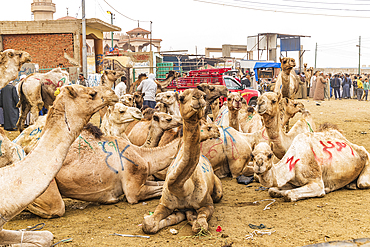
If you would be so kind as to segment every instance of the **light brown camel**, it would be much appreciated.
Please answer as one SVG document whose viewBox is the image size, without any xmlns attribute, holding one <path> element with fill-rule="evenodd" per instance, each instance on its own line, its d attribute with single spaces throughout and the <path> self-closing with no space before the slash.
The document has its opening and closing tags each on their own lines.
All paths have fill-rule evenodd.
<svg viewBox="0 0 370 247">
<path fill-rule="evenodd" d="M 145 73 L 141 73 L 138 77 L 138 81 L 137 79 L 130 87 L 128 91 L 127 89 L 127 93 L 132 94 L 134 94 L 135 93 L 137 88 L 143 80 L 147 79 L 148 78 L 146 74 Z"/>
<path fill-rule="evenodd" d="M 1 168 L 14 163 L 23 159 L 26 155 L 21 146 L 17 144 L 10 141 L 3 130 L 4 129 L 0 129 L 0 168 Z"/>
<path fill-rule="evenodd" d="M 200 156 L 200 120 L 204 115 L 203 111 L 206 103 L 204 99 L 204 93 L 196 89 L 187 89 L 179 96 L 181 117 L 183 118 L 183 125 L 184 133 L 182 146 L 176 158 L 170 166 L 164 183 L 162 195 L 159 204 L 152 215 L 144 217 L 142 226 L 145 233 L 155 233 L 167 226 L 179 223 L 187 218 L 194 232 L 198 232 L 202 229 L 208 230 L 208 221 L 212 215 L 214 210 L 213 203 L 221 200 L 222 196 L 222 187 L 221 182 L 214 174 L 210 163 L 202 156 Z M 182 211 L 173 212 L 176 210 L 186 210 L 186 214 Z M 215 133 L 215 137 L 219 136 L 219 133 Z"/>
<path fill-rule="evenodd" d="M 269 145 L 265 143 L 258 144 L 253 152 L 254 156 L 254 171 L 259 176 L 259 180 L 262 185 L 266 187 L 270 187 L 269 192 L 270 196 L 275 197 L 282 197 L 287 201 L 295 201 L 312 197 L 322 197 L 326 194 L 344 187 L 348 185 L 354 188 L 358 187 L 363 189 L 370 188 L 370 156 L 364 147 L 350 143 L 339 131 L 331 128 L 325 128 L 320 132 L 299 134 L 294 140 L 284 156 L 278 163 L 273 164 L 271 158 L 273 154 Z"/>
<path fill-rule="evenodd" d="M 215 100 L 220 98 L 221 97 L 227 97 L 229 93 L 229 92 L 226 86 L 220 85 L 211 85 L 206 83 L 202 83 L 197 86 L 197 88 L 200 90 L 206 93 L 206 105 L 204 115 L 204 120 L 206 120 L 208 112 L 209 112 L 211 105 Z M 215 119 L 216 118 L 212 119 L 215 120 Z"/>
<path fill-rule="evenodd" d="M 120 97 L 120 102 L 121 102 L 126 106 L 130 107 L 134 107 L 134 99 L 133 95 L 129 94 L 126 94 Z"/>
<path fill-rule="evenodd" d="M 219 106 L 220 102 L 219 99 L 215 99 L 217 100 L 214 100 L 214 102 L 210 104 L 210 106 L 212 113 L 212 120 L 215 120 L 217 117 L 219 113 L 220 109 L 220 104 Z"/>
<path fill-rule="evenodd" d="M 103 118 L 101 127 L 104 134 L 110 136 L 122 136 L 129 124 L 135 120 L 139 120 L 143 118 L 143 116 L 140 110 L 134 107 L 130 107 L 126 106 L 120 102 L 112 106 L 108 107 L 107 113 L 105 114 Z"/>
<path fill-rule="evenodd" d="M 50 108 L 46 124 L 41 138 L 37 146 L 26 158 L 12 165 L 4 167 L 0 169 L 0 205 L 0 245 L 17 244 L 27 246 L 50 246 L 53 240 L 53 235 L 48 231 L 15 231 L 3 229 L 4 224 L 18 214 L 44 192 L 60 169 L 67 154 L 70 146 L 77 137 L 84 126 L 95 112 L 114 101 L 118 102 L 118 98 L 113 91 L 103 87 L 88 88 L 77 85 L 64 86 L 55 101 L 53 107 Z"/>
<path fill-rule="evenodd" d="M 133 95 L 134 99 L 134 106 L 139 109 L 141 110 L 143 108 L 143 104 L 145 93 L 142 93 L 137 91 L 137 93 L 136 91 Z"/>
<path fill-rule="evenodd" d="M 299 78 L 296 74 L 293 69 L 296 65 L 295 60 L 292 58 L 283 57 L 285 58 L 280 58 L 281 65 L 281 69 L 282 69 L 277 78 L 277 79 L 274 90 L 275 93 L 282 93 L 283 97 L 288 97 L 286 98 L 294 99 L 296 93 L 298 92 L 299 86 L 301 82 Z"/>
<path fill-rule="evenodd" d="M 279 116 L 279 104 L 282 99 L 282 95 L 271 92 L 263 93 L 258 99 L 257 106 L 257 112 L 262 116 L 269 142 L 272 142 L 274 145 L 274 153 L 277 158 L 281 159 L 287 151 L 296 136 L 301 133 L 308 132 L 312 132 L 316 129 L 310 113 L 307 111 L 303 111 L 301 119 L 297 121 L 290 131 L 287 133 L 283 130 L 280 117 Z"/>
<path fill-rule="evenodd" d="M 168 112 L 168 108 L 167 105 L 161 102 L 157 102 L 155 108 L 158 112 L 168 113 L 166 112 Z"/>
<path fill-rule="evenodd" d="M 240 93 L 238 92 L 233 92 L 229 94 L 227 98 L 227 108 L 224 109 L 218 116 L 215 120 L 214 122 L 217 126 L 224 127 L 232 127 L 237 130 L 241 129 L 240 128 L 239 119 L 239 111 L 242 107 L 242 97 Z"/>
<path fill-rule="evenodd" d="M 104 71 L 101 77 L 101 79 L 99 85 L 108 87 L 110 90 L 114 86 L 117 79 L 125 75 L 126 73 L 123 71 L 105 70 Z M 107 108 L 104 108 L 99 111 L 100 119 L 102 120 L 107 110 Z"/>
<path fill-rule="evenodd" d="M 168 92 L 162 92 L 157 94 L 155 100 L 157 101 L 155 102 L 160 102 L 166 105 L 167 109 L 167 113 L 171 115 L 175 115 L 180 116 L 179 106 L 178 101 L 178 95 L 176 92 L 170 91 L 166 91 Z"/>
<path fill-rule="evenodd" d="M 27 52 L 10 49 L 8 49 L 1 52 L 0 53 L 0 89 L 1 89 L 6 86 L 9 82 L 14 80 L 18 77 L 18 73 L 20 70 L 23 64 L 26 63 L 31 62 L 31 56 Z"/>
<path fill-rule="evenodd" d="M 43 106 L 47 109 L 52 105 L 55 99 L 55 91 L 62 86 L 70 84 L 69 80 L 69 76 L 68 72 L 64 71 L 59 68 L 55 68 L 47 73 L 35 73 L 28 76 L 20 82 L 18 87 L 20 100 L 17 107 L 21 108 L 21 111 L 17 126 L 20 131 L 23 131 L 24 127 L 24 123 L 26 119 L 28 113 L 31 112 L 30 125 L 34 124 L 38 117 L 39 113 Z"/>
<path fill-rule="evenodd" d="M 262 118 L 260 115 L 255 112 L 254 108 L 250 106 L 249 108 L 248 106 L 247 114 L 243 114 L 241 118 L 239 119 L 240 125 L 240 130 L 244 133 L 253 133 L 260 130 L 264 128 Z"/>
</svg>

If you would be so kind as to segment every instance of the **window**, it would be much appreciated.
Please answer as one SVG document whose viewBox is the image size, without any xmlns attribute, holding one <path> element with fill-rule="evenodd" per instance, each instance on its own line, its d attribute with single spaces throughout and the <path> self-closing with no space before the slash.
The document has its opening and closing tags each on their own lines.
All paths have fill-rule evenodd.
<svg viewBox="0 0 370 247">
<path fill-rule="evenodd" d="M 241 85 L 234 79 L 227 77 L 222 78 L 224 79 L 226 87 L 229 89 L 243 89 Z"/>
</svg>

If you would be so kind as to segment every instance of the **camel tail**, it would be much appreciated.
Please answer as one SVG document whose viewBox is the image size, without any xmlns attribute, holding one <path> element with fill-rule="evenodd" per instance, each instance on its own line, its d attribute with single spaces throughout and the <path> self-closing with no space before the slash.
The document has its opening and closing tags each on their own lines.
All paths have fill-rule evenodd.
<svg viewBox="0 0 370 247">
<path fill-rule="evenodd" d="M 27 101 L 26 97 L 23 92 L 23 84 L 25 80 L 21 80 L 19 84 L 19 98 L 20 98 L 19 102 L 18 102 L 16 107 L 19 108 L 21 108 L 23 100 L 25 102 Z"/>
</svg>

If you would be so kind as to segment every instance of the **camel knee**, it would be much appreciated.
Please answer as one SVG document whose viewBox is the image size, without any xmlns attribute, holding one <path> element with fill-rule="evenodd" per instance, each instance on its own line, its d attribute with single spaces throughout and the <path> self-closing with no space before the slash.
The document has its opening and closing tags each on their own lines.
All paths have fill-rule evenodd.
<svg viewBox="0 0 370 247">
<path fill-rule="evenodd" d="M 279 198 L 283 196 L 281 193 L 281 192 L 278 188 L 273 187 L 272 189 L 271 187 L 268 191 L 270 196 L 274 198 Z"/>
<path fill-rule="evenodd" d="M 154 219 L 153 214 L 152 216 L 148 216 L 144 217 L 144 220 L 142 225 L 142 229 L 145 233 L 149 234 L 153 234 L 159 231 L 159 221 Z"/>
<path fill-rule="evenodd" d="M 193 223 L 192 230 L 195 233 L 201 232 L 199 231 L 204 230 L 208 231 L 208 224 L 207 219 L 204 215 L 203 217 L 198 217 L 198 218 L 194 224 Z"/>
</svg>

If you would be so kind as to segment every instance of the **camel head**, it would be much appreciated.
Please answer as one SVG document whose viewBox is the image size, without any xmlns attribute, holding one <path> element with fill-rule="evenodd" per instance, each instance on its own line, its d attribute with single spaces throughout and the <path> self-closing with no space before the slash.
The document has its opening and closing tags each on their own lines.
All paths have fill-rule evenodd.
<svg viewBox="0 0 370 247">
<path fill-rule="evenodd" d="M 134 97 L 130 94 L 126 94 L 122 96 L 121 95 L 120 100 L 125 106 L 132 107 L 134 106 Z"/>
<path fill-rule="evenodd" d="M 229 110 L 235 111 L 239 111 L 242 107 L 242 99 L 243 99 L 240 93 L 238 92 L 231 92 L 227 98 L 227 105 Z"/>
<path fill-rule="evenodd" d="M 180 75 L 180 73 L 175 71 L 169 71 L 168 75 L 165 80 L 166 80 L 172 77 L 172 80 L 179 77 Z"/>
<path fill-rule="evenodd" d="M 220 85 L 210 85 L 206 83 L 202 83 L 197 86 L 197 88 L 200 90 L 206 93 L 207 97 L 206 96 L 207 102 L 211 103 L 218 98 L 222 96 L 223 97 L 227 97 L 229 93 L 228 88 L 227 90 L 226 86 Z"/>
<path fill-rule="evenodd" d="M 257 104 L 257 111 L 261 116 L 265 114 L 270 115 L 276 115 L 279 111 L 279 103 L 282 97 L 280 93 L 268 92 L 267 92 L 258 97 Z"/>
<path fill-rule="evenodd" d="M 307 63 L 304 63 L 304 67 L 306 70 L 307 67 Z"/>
<path fill-rule="evenodd" d="M 139 73 L 138 80 L 140 81 L 142 81 L 149 78 L 147 76 L 145 73 L 141 73 L 140 75 Z"/>
<path fill-rule="evenodd" d="M 272 161 L 273 153 L 271 147 L 267 144 L 268 143 L 262 142 L 255 147 L 251 155 L 253 162 L 254 167 L 253 168 L 254 172 L 258 175 L 261 175 L 265 173 L 272 168 L 273 163 Z"/>
<path fill-rule="evenodd" d="M 174 115 L 170 115 L 166 113 L 160 112 L 155 112 L 152 119 L 151 124 L 153 126 L 155 126 L 165 131 L 179 126 L 182 125 L 182 118 L 179 116 Z"/>
<path fill-rule="evenodd" d="M 10 165 L 24 158 L 25 154 L 21 147 L 16 144 L 11 142 L 8 138 L 5 133 L 1 128 L 0 131 L 0 168 Z"/>
<path fill-rule="evenodd" d="M 127 74 L 123 71 L 106 70 L 103 72 L 101 86 L 106 86 L 110 88 L 112 87 L 114 82 L 119 78 L 126 75 Z"/>
<path fill-rule="evenodd" d="M 300 102 L 286 98 L 284 98 L 281 100 L 281 104 L 283 104 L 286 112 L 290 115 L 294 116 L 295 114 L 299 112 L 303 112 L 305 109 L 304 105 Z"/>
<path fill-rule="evenodd" d="M 136 107 L 136 108 L 140 109 L 142 108 L 144 99 L 143 98 L 145 95 L 145 93 L 143 93 L 136 91 L 138 92 L 135 92 L 133 96 L 134 98 L 134 103 Z"/>
<path fill-rule="evenodd" d="M 110 121 L 114 122 L 116 124 L 122 124 L 134 121 L 135 120 L 140 120 L 144 117 L 143 116 L 140 110 L 134 107 L 129 107 L 120 102 L 118 103 L 117 103 L 113 106 L 109 107 L 106 114 Z"/>
<path fill-rule="evenodd" d="M 171 105 L 175 103 L 178 99 L 178 94 L 175 92 L 171 91 L 167 91 L 167 92 L 158 93 L 155 98 L 157 102 L 161 102 L 167 105 Z"/>
<path fill-rule="evenodd" d="M 218 128 L 215 124 L 206 122 L 207 121 L 203 121 L 201 122 L 200 135 L 200 142 L 201 142 L 205 141 L 209 139 L 218 138 L 220 137 L 220 133 Z"/>
<path fill-rule="evenodd" d="M 0 74 L 2 75 L 0 79 L 0 89 L 4 87 L 11 81 L 16 79 L 21 68 L 24 63 L 31 62 L 31 56 L 27 52 L 10 49 L 8 49 L 0 53 Z"/>
<path fill-rule="evenodd" d="M 191 119 L 197 121 L 203 117 L 204 113 L 204 108 L 206 104 L 205 98 L 206 94 L 203 92 L 197 89 L 188 89 L 186 90 L 180 94 L 179 98 L 180 106 L 180 111 L 181 115 L 184 120 L 189 120 Z"/>
<path fill-rule="evenodd" d="M 161 102 L 157 102 L 155 108 L 157 110 L 160 112 L 166 113 L 168 109 L 167 110 L 168 106 L 167 105 Z"/>
<path fill-rule="evenodd" d="M 281 58 L 280 56 L 280 59 L 282 71 L 286 72 L 288 75 L 292 69 L 296 66 L 295 59 L 286 57 Z"/>
</svg>

